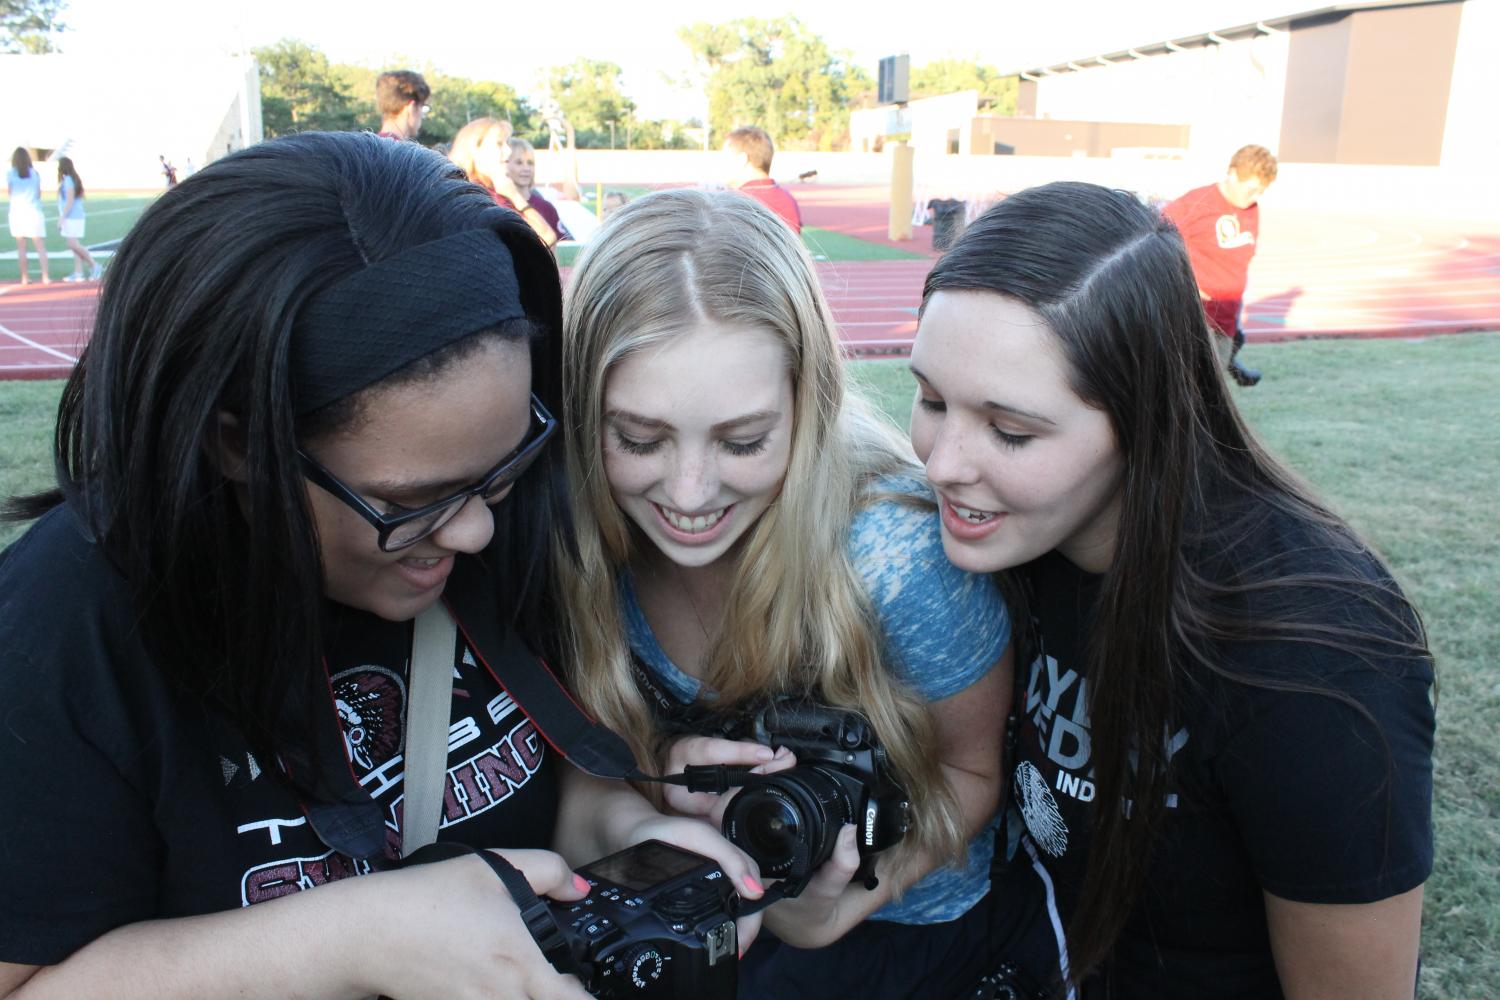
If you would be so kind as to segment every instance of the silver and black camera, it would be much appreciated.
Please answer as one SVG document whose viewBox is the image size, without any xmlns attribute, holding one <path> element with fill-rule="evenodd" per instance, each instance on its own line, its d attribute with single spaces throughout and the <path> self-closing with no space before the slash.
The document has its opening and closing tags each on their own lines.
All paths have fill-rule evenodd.
<svg viewBox="0 0 1500 1000">
<path fill-rule="evenodd" d="M 547 904 L 571 955 L 573 968 L 554 961 L 560 970 L 576 973 L 592 996 L 604 998 L 692 997 L 707 1000 L 735 1000 L 738 956 L 736 925 L 731 912 L 738 897 L 720 866 L 709 858 L 652 839 L 579 868 L 591 886 L 588 897 L 575 903 L 551 901 Z"/>
<path fill-rule="evenodd" d="M 867 721 L 857 713 L 804 700 L 781 699 L 764 708 L 754 719 L 751 738 L 773 748 L 785 747 L 796 754 L 797 764 L 788 770 L 768 775 L 750 775 L 724 811 L 722 833 L 756 861 L 763 875 L 784 880 L 782 896 L 798 895 L 813 871 L 830 857 L 843 824 L 855 824 L 861 864 L 855 878 L 874 888 L 874 856 L 901 841 L 910 826 L 910 806 L 906 795 L 892 777 L 884 750 Z"/>
</svg>

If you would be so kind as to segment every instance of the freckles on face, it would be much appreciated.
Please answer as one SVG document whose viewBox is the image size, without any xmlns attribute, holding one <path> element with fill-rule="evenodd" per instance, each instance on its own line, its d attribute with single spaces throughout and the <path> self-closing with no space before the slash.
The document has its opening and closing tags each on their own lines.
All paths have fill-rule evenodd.
<svg viewBox="0 0 1500 1000">
<path fill-rule="evenodd" d="M 708 566 L 727 554 L 777 498 L 789 463 L 794 414 L 792 386 L 785 349 L 776 334 L 760 328 L 703 321 L 691 330 L 628 355 L 610 370 L 605 385 L 601 448 L 605 473 L 614 502 L 661 555 L 684 567 Z"/>
<path fill-rule="evenodd" d="M 917 383 L 911 423 L 912 443 L 939 497 L 945 552 L 953 563 L 973 572 L 990 572 L 1019 565 L 1055 549 L 1090 571 L 1101 571 L 1112 560 L 1123 464 L 1107 414 L 1090 406 L 1073 391 L 1055 336 L 1038 314 L 1016 300 L 981 290 L 936 292 L 926 304 L 910 363 Z"/>
</svg>

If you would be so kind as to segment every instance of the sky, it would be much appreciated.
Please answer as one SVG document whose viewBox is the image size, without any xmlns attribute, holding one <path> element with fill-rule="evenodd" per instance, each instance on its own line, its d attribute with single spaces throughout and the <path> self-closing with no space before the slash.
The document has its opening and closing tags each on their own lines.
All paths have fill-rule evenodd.
<svg viewBox="0 0 1500 1000">
<path fill-rule="evenodd" d="M 692 62 L 675 29 L 695 21 L 721 22 L 744 16 L 773 17 L 789 12 L 875 76 L 879 57 L 907 52 L 915 66 L 939 58 L 973 59 L 1004 71 L 1045 64 L 1284 15 L 1321 6 L 1308 0 L 1150 0 L 1139 4 L 1120 0 L 930 1 L 919 3 L 802 1 L 785 9 L 741 0 L 695 0 L 691 3 L 623 3 L 618 0 L 571 0 L 557 5 L 451 0 L 430 4 L 366 0 L 357 4 L 307 0 L 68 0 L 61 50 L 82 56 L 172 59 L 189 39 L 206 53 L 242 51 L 291 37 L 313 44 L 332 60 L 381 68 L 430 65 L 452 75 L 503 81 L 534 102 L 541 100 L 543 70 L 581 58 L 606 59 L 623 67 L 625 89 L 644 118 L 685 118 L 703 114 L 703 95 L 671 83 L 688 75 Z"/>
</svg>

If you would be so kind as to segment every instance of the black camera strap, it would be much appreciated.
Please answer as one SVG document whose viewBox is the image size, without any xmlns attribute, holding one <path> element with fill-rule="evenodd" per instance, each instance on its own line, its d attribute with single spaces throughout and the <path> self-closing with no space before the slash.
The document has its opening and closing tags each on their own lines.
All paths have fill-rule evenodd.
<svg viewBox="0 0 1500 1000">
<path fill-rule="evenodd" d="M 538 897 L 522 873 L 506 859 L 494 852 L 455 842 L 433 842 L 420 848 L 404 861 L 405 866 L 420 865 L 473 854 L 483 860 L 501 881 L 515 904 L 528 931 L 549 963 L 561 973 L 582 976 L 582 972 L 569 944 L 545 901 Z"/>
</svg>

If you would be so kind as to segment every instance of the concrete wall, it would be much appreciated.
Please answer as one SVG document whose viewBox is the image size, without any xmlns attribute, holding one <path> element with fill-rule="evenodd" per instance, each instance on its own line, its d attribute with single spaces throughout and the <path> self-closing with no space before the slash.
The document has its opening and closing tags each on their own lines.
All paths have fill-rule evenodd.
<svg viewBox="0 0 1500 1000">
<path fill-rule="evenodd" d="M 1293 24 L 1279 155 L 1283 160 L 1302 162 L 1427 165 L 1440 164 L 1461 19 L 1466 3 L 1441 4 L 1357 11 Z"/>
<path fill-rule="evenodd" d="M 1497 112 L 1497 101 L 1500 97 L 1500 0 L 1467 0 L 1462 6 L 1442 144 L 1441 164 L 1447 167 L 1483 168 L 1493 175 L 1500 164 L 1500 116 Z"/>
<path fill-rule="evenodd" d="M 1149 150 L 1154 156 L 1170 150 L 1171 155 L 1180 155 L 1189 145 L 1190 129 L 1187 125 L 1088 121 L 1066 121 L 989 116 L 974 119 L 969 151 L 977 155 L 995 155 L 997 143 L 1010 148 L 1010 155 L 1107 157 L 1126 150 Z"/>
<path fill-rule="evenodd" d="M 959 152 L 969 151 L 972 123 L 978 113 L 978 92 L 972 90 L 915 100 L 899 111 L 892 106 L 852 111 L 850 125 L 851 149 L 860 152 L 878 151 L 887 134 L 899 131 L 898 122 L 905 122 L 913 149 L 940 155 L 944 154 L 952 137 L 956 133 Z"/>
<path fill-rule="evenodd" d="M 1327 163 L 1338 162 L 1339 136 L 1342 122 L 1352 20 L 1347 16 L 1339 15 L 1303 24 L 1291 36 L 1280 141 L 1275 148 L 1282 159 L 1294 162 Z"/>
<path fill-rule="evenodd" d="M 1190 126 L 1190 151 L 1226 156 L 1244 143 L 1259 143 L 1275 150 L 1279 136 L 1290 38 L 1281 31 L 1136 58 L 1126 58 L 1108 65 L 1087 64 L 1079 70 L 1041 76 L 1035 83 L 1035 117 L 1066 120 L 1168 124 Z"/>
</svg>

